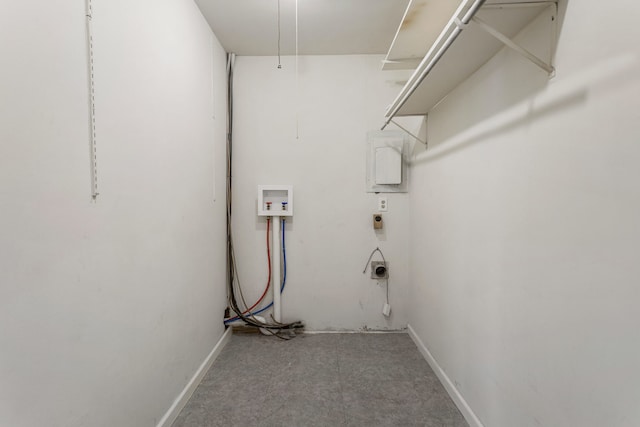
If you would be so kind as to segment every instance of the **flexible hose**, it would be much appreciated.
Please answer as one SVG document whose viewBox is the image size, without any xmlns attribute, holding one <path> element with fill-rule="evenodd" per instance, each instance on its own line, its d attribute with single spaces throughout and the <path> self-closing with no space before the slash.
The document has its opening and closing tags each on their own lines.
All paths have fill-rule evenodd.
<svg viewBox="0 0 640 427">
<path fill-rule="evenodd" d="M 270 287 L 272 271 L 271 264 L 270 236 L 270 222 L 271 218 L 267 217 L 266 245 L 267 249 L 268 271 L 268 277 L 266 286 L 264 291 L 260 298 L 249 308 L 241 314 L 245 315 L 249 313 L 257 306 L 261 303 L 267 294 Z M 235 317 L 225 320 L 224 323 L 229 323 L 239 319 L 239 316 L 235 316 Z"/>
<path fill-rule="evenodd" d="M 261 328 L 266 327 L 270 330 L 280 331 L 296 329 L 305 327 L 302 322 L 298 321 L 287 323 L 278 323 L 264 322 L 242 315 L 243 311 L 238 304 L 238 295 L 243 302 L 245 309 L 249 305 L 244 302 L 242 293 L 233 243 L 232 222 L 232 172 L 233 130 L 233 90 L 235 54 L 231 53 L 227 55 L 227 112 L 226 167 L 226 203 L 227 247 L 227 290 L 228 308 L 238 315 L 247 325 Z M 270 332 L 275 336 L 282 339 L 277 332 Z"/>
<path fill-rule="evenodd" d="M 286 281 L 287 264 L 286 257 L 285 234 L 285 219 L 282 219 L 282 238 L 283 272 L 283 280 L 281 286 L 280 292 L 282 293 L 285 287 Z M 250 316 L 254 316 L 259 314 L 267 310 L 273 306 L 273 301 L 263 308 L 255 312 L 247 314 L 248 313 L 242 313 Z M 226 320 L 225 319 L 225 324 L 230 323 L 239 319 L 237 315 L 236 317 Z"/>
<path fill-rule="evenodd" d="M 281 226 L 282 232 L 282 239 L 281 246 L 282 244 L 283 264 L 283 280 L 280 291 L 282 294 L 282 290 L 283 292 L 286 281 L 287 269 L 286 256 L 285 235 L 285 220 L 283 217 Z"/>
</svg>

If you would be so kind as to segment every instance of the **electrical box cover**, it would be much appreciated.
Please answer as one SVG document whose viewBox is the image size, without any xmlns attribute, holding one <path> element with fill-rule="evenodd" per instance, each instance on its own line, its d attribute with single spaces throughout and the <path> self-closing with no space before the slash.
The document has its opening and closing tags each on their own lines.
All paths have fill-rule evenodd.
<svg viewBox="0 0 640 427">
<path fill-rule="evenodd" d="M 401 184 L 402 180 L 402 146 L 398 147 L 375 147 L 375 184 Z"/>
<path fill-rule="evenodd" d="M 408 192 L 408 184 L 409 144 L 408 139 L 405 133 L 397 131 L 373 131 L 368 133 L 367 138 L 367 174 L 366 178 L 367 192 L 383 193 L 404 192 Z"/>
</svg>

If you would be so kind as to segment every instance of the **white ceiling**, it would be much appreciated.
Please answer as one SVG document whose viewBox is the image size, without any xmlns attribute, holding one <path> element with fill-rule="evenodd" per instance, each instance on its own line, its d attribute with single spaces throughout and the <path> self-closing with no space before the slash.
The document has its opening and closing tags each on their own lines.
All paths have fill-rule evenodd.
<svg viewBox="0 0 640 427">
<path fill-rule="evenodd" d="M 383 54 L 387 52 L 392 42 L 409 0 L 298 0 L 298 29 L 299 55 L 346 54 Z M 226 50 L 241 55 L 278 55 L 278 0 L 195 0 L 219 40 Z M 280 0 L 281 55 L 290 55 L 295 53 L 295 10 L 296 0 Z"/>
</svg>

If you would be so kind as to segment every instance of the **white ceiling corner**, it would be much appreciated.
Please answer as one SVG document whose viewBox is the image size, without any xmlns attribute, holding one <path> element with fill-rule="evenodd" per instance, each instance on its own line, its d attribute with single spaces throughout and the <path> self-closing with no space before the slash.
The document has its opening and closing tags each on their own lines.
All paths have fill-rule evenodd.
<svg viewBox="0 0 640 427">
<path fill-rule="evenodd" d="M 385 54 L 389 49 L 408 3 L 408 0 L 298 0 L 298 27 L 299 55 L 376 54 Z M 226 51 L 242 55 L 278 55 L 278 0 L 195 0 L 207 21 Z M 295 12 L 296 0 L 280 0 L 281 55 L 291 55 L 295 53 Z"/>
</svg>

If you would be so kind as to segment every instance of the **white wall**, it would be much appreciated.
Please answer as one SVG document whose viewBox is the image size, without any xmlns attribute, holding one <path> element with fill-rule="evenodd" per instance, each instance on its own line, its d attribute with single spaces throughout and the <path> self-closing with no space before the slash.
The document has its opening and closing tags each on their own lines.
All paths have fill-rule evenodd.
<svg viewBox="0 0 640 427">
<path fill-rule="evenodd" d="M 409 322 L 485 426 L 639 426 L 640 372 L 640 338 L 638 300 L 640 237 L 640 126 L 640 84 L 638 63 L 640 32 L 634 18 L 640 15 L 640 5 L 629 1 L 603 2 L 569 1 L 560 34 L 556 60 L 557 76 L 548 82 L 536 67 L 511 52 L 502 52 L 448 97 L 429 117 L 429 136 L 434 148 L 415 157 L 411 197 L 411 284 Z M 538 43 L 535 26 L 519 40 L 530 47 Z"/>
<path fill-rule="evenodd" d="M 282 70 L 277 69 L 277 57 L 238 57 L 235 71 L 234 176 L 234 235 L 241 282 L 246 290 L 247 300 L 254 301 L 261 293 L 267 278 L 265 238 L 266 220 L 256 216 L 257 184 L 291 184 L 294 188 L 294 217 L 287 225 L 287 285 L 282 299 L 284 320 L 303 320 L 309 330 L 399 329 L 406 326 L 405 306 L 408 262 L 408 194 L 388 194 L 389 210 L 384 216 L 385 230 L 377 235 L 372 228 L 372 214 L 376 212 L 377 195 L 365 193 L 366 133 L 380 128 L 386 101 L 400 89 L 398 82 L 405 74 L 380 72 L 382 56 L 307 56 L 299 58 L 299 95 L 296 96 L 295 63 L 293 57 L 282 57 Z M 393 312 L 391 319 L 385 319 L 381 312 L 385 297 L 385 287 L 361 273 L 367 258 L 375 246 L 380 246 L 390 264 L 390 300 Z M 299 120 L 299 139 L 296 138 L 296 115 Z"/>
<path fill-rule="evenodd" d="M 0 92 L 0 424 L 4 426 L 152 426 L 161 418 L 223 333 L 225 242 L 224 208 L 225 60 L 223 51 L 193 2 L 185 0 L 144 1 L 94 0 L 96 112 L 100 198 L 93 204 L 90 199 L 86 46 L 84 1 L 10 2 L 0 12 L 0 50 L 3 60 Z"/>
</svg>

